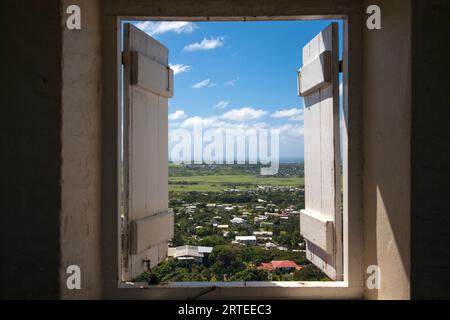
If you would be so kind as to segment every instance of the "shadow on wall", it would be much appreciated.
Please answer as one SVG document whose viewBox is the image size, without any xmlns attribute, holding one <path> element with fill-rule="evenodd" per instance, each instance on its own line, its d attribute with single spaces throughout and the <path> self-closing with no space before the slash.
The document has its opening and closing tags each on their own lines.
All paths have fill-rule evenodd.
<svg viewBox="0 0 450 320">
<path fill-rule="evenodd" d="M 410 3 L 406 1 L 377 1 L 383 7 L 382 29 L 375 32 L 368 30 L 364 31 L 363 57 L 372 63 L 364 63 L 363 120 L 363 192 L 365 269 L 371 265 L 379 265 L 381 278 L 379 291 L 366 289 L 365 297 L 373 299 L 410 299 L 410 293 L 410 137 L 411 103 L 411 68 Z"/>
</svg>

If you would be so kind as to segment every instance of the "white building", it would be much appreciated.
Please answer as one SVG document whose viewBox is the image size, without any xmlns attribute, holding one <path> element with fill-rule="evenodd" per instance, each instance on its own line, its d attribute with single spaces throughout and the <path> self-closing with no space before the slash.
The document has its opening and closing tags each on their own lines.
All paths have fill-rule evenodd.
<svg viewBox="0 0 450 320">
<path fill-rule="evenodd" d="M 273 232 L 271 231 L 255 231 L 254 230 L 253 235 L 258 236 L 272 236 L 273 234 Z"/>
<path fill-rule="evenodd" d="M 180 246 L 172 248 L 168 248 L 168 256 L 173 257 L 179 260 L 190 262 L 198 262 L 200 263 L 212 252 L 213 248 L 211 247 L 198 246 L 184 245 L 185 246 Z"/>
<path fill-rule="evenodd" d="M 275 248 L 278 246 L 278 245 L 272 242 L 266 242 L 268 243 L 264 243 L 266 244 L 264 245 L 266 249 Z"/>
<path fill-rule="evenodd" d="M 235 239 L 236 242 L 240 244 L 247 245 L 255 245 L 256 243 L 256 236 L 236 236 Z"/>
<path fill-rule="evenodd" d="M 267 220 L 268 217 L 266 216 L 258 216 L 254 218 L 255 223 L 259 221 Z"/>
<path fill-rule="evenodd" d="M 246 221 L 242 218 L 236 217 L 231 220 L 230 221 L 231 223 L 236 224 L 241 224 L 245 222 Z"/>
</svg>

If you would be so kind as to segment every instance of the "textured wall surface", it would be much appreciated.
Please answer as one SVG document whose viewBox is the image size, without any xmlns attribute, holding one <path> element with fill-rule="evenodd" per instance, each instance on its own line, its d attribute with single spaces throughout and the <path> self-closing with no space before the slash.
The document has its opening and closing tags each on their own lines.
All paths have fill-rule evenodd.
<svg viewBox="0 0 450 320">
<path fill-rule="evenodd" d="M 365 294 L 366 298 L 391 299 L 409 299 L 410 295 L 409 279 L 410 263 L 410 140 L 411 102 L 411 25 L 410 0 L 382 1 L 366 1 L 366 5 L 377 4 L 381 9 L 381 30 L 369 30 L 365 28 L 363 43 L 364 74 L 363 107 L 363 188 L 364 234 L 365 247 L 364 251 L 365 265 L 378 265 L 381 273 L 381 285 L 379 290 L 370 290 L 366 288 Z"/>
<path fill-rule="evenodd" d="M 75 4 L 81 8 L 81 30 L 63 30 L 62 67 L 63 76 L 62 91 L 62 142 L 61 219 L 61 259 L 60 268 L 61 298 L 100 298 L 101 292 L 100 211 L 100 180 L 101 168 L 100 164 L 101 154 L 100 126 L 101 100 L 101 43 L 100 20 L 100 0 L 63 0 L 62 4 L 63 12 L 62 21 L 64 25 L 67 16 L 64 9 L 68 6 Z M 82 290 L 67 290 L 66 283 L 67 276 L 66 267 L 73 264 L 77 265 L 81 268 Z"/>
<path fill-rule="evenodd" d="M 59 235 L 61 143 L 61 37 L 59 1 L 45 0 L 40 1 L 0 1 L 0 19 L 2 34 L 2 49 L 0 55 L 2 63 L 0 105 L 2 123 L 0 127 L 0 151 L 3 171 L 1 179 L 0 200 L 0 282 L 0 298 L 57 298 L 59 289 L 58 280 L 59 250 L 60 246 Z"/>
<path fill-rule="evenodd" d="M 450 148 L 449 144 L 450 138 L 450 87 L 449 83 L 450 65 L 449 55 L 450 49 L 450 2 L 446 0 L 433 0 L 431 1 L 413 1 L 412 10 L 413 15 L 412 31 L 414 36 L 412 43 L 412 111 L 411 198 L 411 228 L 412 233 L 411 256 L 411 284 L 412 298 L 425 298 L 450 299 L 450 293 Z"/>
</svg>

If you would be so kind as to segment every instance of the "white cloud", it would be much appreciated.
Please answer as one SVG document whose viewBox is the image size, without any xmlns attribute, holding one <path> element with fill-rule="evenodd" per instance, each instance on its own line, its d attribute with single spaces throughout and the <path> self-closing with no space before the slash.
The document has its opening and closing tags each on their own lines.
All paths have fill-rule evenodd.
<svg viewBox="0 0 450 320">
<path fill-rule="evenodd" d="M 252 120 L 257 119 L 261 117 L 267 113 L 266 111 L 262 110 L 258 110 L 248 107 L 243 107 L 245 108 L 231 110 L 222 115 L 223 120 L 224 119 L 236 121 Z"/>
<path fill-rule="evenodd" d="M 226 125 L 226 123 L 220 120 L 216 117 L 210 117 L 204 118 L 197 116 L 192 117 L 188 118 L 182 122 L 180 126 L 183 128 L 186 128 L 203 127 L 204 129 L 209 128 L 215 128 L 222 127 Z"/>
<path fill-rule="evenodd" d="M 186 119 L 181 123 L 172 124 L 172 128 L 174 129 L 177 127 L 186 129 L 190 129 L 202 127 L 204 130 L 213 128 L 220 130 L 227 130 L 225 129 L 233 130 L 244 129 L 242 130 L 251 129 L 257 129 L 270 128 L 267 124 L 263 122 L 254 123 L 244 122 L 230 122 L 222 120 L 220 117 L 214 116 L 206 117 L 194 116 Z"/>
<path fill-rule="evenodd" d="M 216 38 L 205 38 L 200 42 L 193 43 L 188 45 L 183 48 L 183 51 L 187 51 L 189 52 L 203 50 L 203 51 L 217 48 L 223 46 L 224 42 L 224 38 L 223 37 L 220 37 Z"/>
<path fill-rule="evenodd" d="M 173 70 L 174 74 L 175 75 L 186 72 L 189 72 L 191 68 L 189 65 L 179 64 L 173 64 L 175 65 L 169 64 L 169 67 Z"/>
<path fill-rule="evenodd" d="M 171 129 L 183 128 L 184 129 L 202 128 L 204 130 L 210 129 L 235 131 L 239 130 L 256 129 L 278 129 L 280 138 L 283 142 L 298 141 L 298 138 L 302 137 L 304 132 L 302 124 L 287 124 L 279 126 L 274 126 L 264 122 L 248 122 L 244 121 L 238 122 L 232 122 L 224 121 L 219 117 L 214 116 L 208 117 L 193 116 L 186 119 L 183 122 L 171 123 Z"/>
<path fill-rule="evenodd" d="M 193 22 L 179 21 L 167 21 L 159 22 L 143 21 L 145 22 L 140 22 L 135 25 L 137 27 L 151 36 L 163 34 L 169 32 L 174 32 L 178 34 L 185 33 L 192 33 L 197 26 Z"/>
<path fill-rule="evenodd" d="M 224 84 L 230 86 L 234 86 L 235 83 L 241 79 L 239 77 L 235 77 L 237 78 L 234 78 L 230 80 L 224 82 Z"/>
<path fill-rule="evenodd" d="M 229 105 L 229 101 L 227 99 L 226 101 L 222 100 L 220 101 L 213 106 L 213 108 L 217 108 L 221 109 L 225 108 Z"/>
<path fill-rule="evenodd" d="M 280 127 L 275 127 L 275 129 L 278 129 L 280 133 L 280 137 L 283 139 L 284 138 L 297 138 L 302 137 L 304 132 L 304 128 L 303 125 L 284 124 L 286 125 L 278 126 Z"/>
<path fill-rule="evenodd" d="M 182 128 L 190 131 L 196 128 L 202 128 L 202 130 L 217 130 L 217 132 L 224 134 L 231 131 L 236 133 L 242 130 L 245 132 L 250 129 L 254 129 L 258 130 L 263 129 L 268 130 L 275 129 L 279 131 L 280 145 L 284 151 L 283 153 L 291 154 L 291 153 L 295 154 L 299 152 L 303 139 L 304 129 L 302 124 L 287 124 L 279 126 L 274 126 L 264 122 L 243 121 L 239 122 L 229 121 L 225 121 L 220 118 L 215 116 L 207 117 L 194 116 L 186 119 L 181 123 L 171 123 L 169 130 L 169 138 L 175 130 Z"/>
<path fill-rule="evenodd" d="M 182 110 L 177 110 L 173 113 L 169 114 L 168 118 L 170 119 L 168 120 L 179 120 L 183 119 L 187 117 L 186 113 Z"/>
<path fill-rule="evenodd" d="M 293 120 L 298 121 L 303 120 L 303 109 L 296 108 L 292 108 L 290 109 L 286 109 L 277 111 L 272 114 L 271 117 L 276 118 L 288 118 L 289 120 Z"/>
<path fill-rule="evenodd" d="M 203 125 L 203 118 L 202 118 L 198 116 L 193 116 L 195 117 L 191 117 L 183 121 L 181 125 L 179 125 L 183 128 L 189 128 L 198 127 Z"/>
<path fill-rule="evenodd" d="M 279 135 L 280 157 L 288 159 L 301 158 L 303 155 L 303 125 L 300 123 L 291 123 L 278 126 L 269 124 L 264 122 L 248 121 L 226 121 L 220 116 L 212 116 L 206 117 L 194 116 L 177 123 L 171 122 L 169 128 L 169 141 L 172 141 L 172 136 L 176 133 L 178 129 L 183 129 L 192 134 L 194 133 L 193 128 L 197 129 L 202 128 L 204 135 L 207 130 L 214 130 L 215 134 L 225 134 L 228 132 L 232 132 L 232 134 L 238 134 L 242 133 L 244 136 L 249 133 L 248 129 L 265 130 L 278 129 Z"/>
<path fill-rule="evenodd" d="M 204 80 L 193 85 L 192 84 L 192 88 L 197 89 L 199 89 L 205 87 L 212 87 L 216 86 L 216 84 L 211 82 L 210 79 L 206 79 Z"/>
</svg>

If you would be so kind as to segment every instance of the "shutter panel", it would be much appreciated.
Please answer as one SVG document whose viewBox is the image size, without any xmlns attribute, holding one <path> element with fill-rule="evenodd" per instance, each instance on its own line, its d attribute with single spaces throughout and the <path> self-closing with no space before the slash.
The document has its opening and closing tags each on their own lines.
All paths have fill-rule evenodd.
<svg viewBox="0 0 450 320">
<path fill-rule="evenodd" d="M 124 102 L 123 106 L 124 176 L 124 189 L 125 215 L 122 234 L 127 236 L 124 240 L 126 251 L 123 258 L 123 278 L 131 279 L 164 260 L 167 255 L 168 242 L 173 236 L 173 214 L 168 211 L 168 98 L 173 97 L 173 72 L 168 66 L 168 49 L 142 31 L 130 24 L 124 24 L 124 66 L 123 81 Z"/>
<path fill-rule="evenodd" d="M 305 152 L 304 156 L 305 176 L 305 209 L 300 212 L 300 231 L 306 242 L 306 257 L 331 278 L 337 280 L 343 280 L 342 251 L 342 224 L 341 201 L 340 172 L 339 98 L 338 79 L 339 68 L 338 55 L 338 28 L 337 23 L 332 23 L 308 43 L 302 50 L 303 65 L 298 74 L 298 94 L 304 97 L 304 144 Z"/>
</svg>

